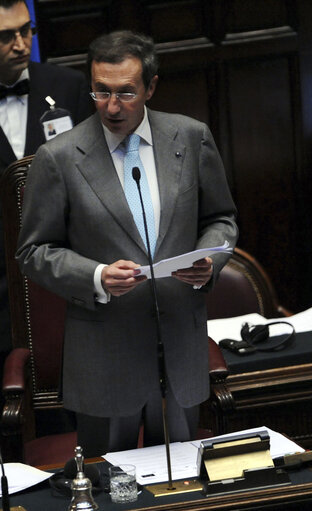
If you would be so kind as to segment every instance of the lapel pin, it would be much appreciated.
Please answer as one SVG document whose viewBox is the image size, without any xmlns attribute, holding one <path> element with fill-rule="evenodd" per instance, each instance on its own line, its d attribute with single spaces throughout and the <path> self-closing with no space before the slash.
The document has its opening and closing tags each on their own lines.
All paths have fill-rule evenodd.
<svg viewBox="0 0 312 511">
<path fill-rule="evenodd" d="M 182 156 L 182 155 L 178 150 L 175 154 L 175 155 L 177 158 L 181 158 Z"/>
</svg>

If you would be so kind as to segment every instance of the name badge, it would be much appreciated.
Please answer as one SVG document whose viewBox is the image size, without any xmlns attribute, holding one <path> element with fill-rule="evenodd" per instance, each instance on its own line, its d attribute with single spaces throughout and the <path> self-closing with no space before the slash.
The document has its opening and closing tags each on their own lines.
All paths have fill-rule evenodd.
<svg viewBox="0 0 312 511">
<path fill-rule="evenodd" d="M 55 102 L 49 95 L 45 99 L 50 106 L 50 109 L 45 112 L 40 118 L 40 122 L 42 126 L 46 141 L 50 140 L 59 134 L 69 130 L 73 128 L 73 122 L 69 112 L 65 109 L 55 107 Z"/>
</svg>

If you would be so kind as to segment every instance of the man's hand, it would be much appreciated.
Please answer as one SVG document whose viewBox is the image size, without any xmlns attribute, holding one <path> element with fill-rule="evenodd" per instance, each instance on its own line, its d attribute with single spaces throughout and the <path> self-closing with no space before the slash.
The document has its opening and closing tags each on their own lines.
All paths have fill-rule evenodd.
<svg viewBox="0 0 312 511">
<path fill-rule="evenodd" d="M 135 276 L 139 273 L 135 270 L 140 266 L 132 261 L 119 260 L 109 265 L 104 267 L 101 274 L 101 279 L 104 290 L 109 292 L 112 296 L 119 296 L 123 295 L 127 293 L 133 289 L 148 277 L 144 276 Z"/>
<path fill-rule="evenodd" d="M 192 267 L 188 268 L 180 269 L 174 272 L 172 272 L 172 276 L 186 283 L 191 285 L 200 287 L 208 283 L 212 276 L 213 272 L 213 262 L 211 258 L 207 257 L 194 262 Z"/>
</svg>

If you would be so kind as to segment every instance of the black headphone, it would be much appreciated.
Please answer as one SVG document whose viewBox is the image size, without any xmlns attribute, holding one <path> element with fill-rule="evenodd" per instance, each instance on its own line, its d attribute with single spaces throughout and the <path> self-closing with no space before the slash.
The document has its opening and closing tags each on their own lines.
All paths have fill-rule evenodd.
<svg viewBox="0 0 312 511">
<path fill-rule="evenodd" d="M 247 355 L 256 352 L 276 352 L 281 350 L 290 345 L 294 341 L 295 335 L 295 330 L 292 324 L 285 321 L 275 321 L 262 325 L 251 325 L 248 323 L 244 323 L 240 332 L 242 340 L 240 341 L 229 339 L 222 339 L 218 345 L 239 355 Z M 287 325 L 292 330 L 287 334 L 277 335 L 278 339 L 273 341 L 272 340 L 275 336 L 270 337 L 270 331 L 269 327 L 275 325 L 279 325 L 281 324 Z"/>
<path fill-rule="evenodd" d="M 293 325 L 288 322 L 284 321 L 275 321 L 262 325 L 251 325 L 247 323 L 244 323 L 241 329 L 241 334 L 242 340 L 252 347 L 255 351 L 268 352 L 272 352 L 281 350 L 290 345 L 294 341 L 295 335 L 295 330 Z M 275 343 L 266 346 L 260 345 L 257 344 L 266 341 L 270 339 L 269 327 L 275 325 L 279 325 L 284 324 L 291 328 L 291 332 L 287 334 L 284 334 L 282 339 Z"/>
</svg>

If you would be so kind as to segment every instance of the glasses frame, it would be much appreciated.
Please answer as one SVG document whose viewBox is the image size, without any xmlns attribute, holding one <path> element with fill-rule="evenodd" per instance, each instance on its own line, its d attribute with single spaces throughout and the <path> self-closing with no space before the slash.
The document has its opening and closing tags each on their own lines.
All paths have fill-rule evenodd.
<svg viewBox="0 0 312 511">
<path fill-rule="evenodd" d="M 90 92 L 90 95 L 94 101 L 98 102 L 105 101 L 109 101 L 113 94 L 116 98 L 116 99 L 122 102 L 127 103 L 133 101 L 139 95 L 136 93 L 120 92 L 110 92 L 106 91 L 104 92 Z M 105 97 L 97 97 L 97 95 L 105 95 Z"/>
<path fill-rule="evenodd" d="M 32 21 L 30 20 L 24 24 L 20 27 L 13 29 L 0 30 L 0 44 L 5 45 L 11 44 L 14 40 L 14 43 L 18 35 L 23 39 L 25 39 L 29 36 L 30 32 L 32 36 L 36 34 L 37 29 L 36 28 L 31 26 Z"/>
</svg>

